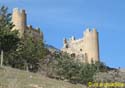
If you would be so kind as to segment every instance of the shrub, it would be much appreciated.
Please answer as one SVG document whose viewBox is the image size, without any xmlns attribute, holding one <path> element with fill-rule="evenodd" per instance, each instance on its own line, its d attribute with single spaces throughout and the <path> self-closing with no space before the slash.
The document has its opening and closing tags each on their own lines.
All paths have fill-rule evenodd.
<svg viewBox="0 0 125 88">
<path fill-rule="evenodd" d="M 65 53 L 61 54 L 63 53 L 57 53 L 59 54 L 55 54 L 54 59 L 47 65 L 48 71 L 49 74 L 46 74 L 50 77 L 62 80 L 67 80 L 71 82 L 72 83 L 77 83 L 86 84 L 91 81 L 93 81 L 93 76 L 98 72 L 104 69 L 105 67 L 106 66 L 101 64 L 103 63 L 98 63 L 92 64 L 82 63 L 78 61 L 74 60 L 75 59 L 71 57 L 67 54 Z"/>
</svg>

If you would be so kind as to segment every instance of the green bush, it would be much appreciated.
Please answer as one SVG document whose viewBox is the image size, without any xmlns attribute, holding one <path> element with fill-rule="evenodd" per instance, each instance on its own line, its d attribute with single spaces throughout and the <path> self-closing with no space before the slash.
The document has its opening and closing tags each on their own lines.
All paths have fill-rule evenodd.
<svg viewBox="0 0 125 88">
<path fill-rule="evenodd" d="M 86 84 L 91 81 L 91 82 L 93 81 L 93 77 L 97 72 L 102 71 L 104 70 L 105 66 L 105 65 L 101 63 L 97 63 L 93 64 L 82 63 L 69 56 L 68 54 L 64 53 L 63 54 L 62 53 L 56 54 L 54 58 L 55 58 L 55 59 L 51 61 L 48 65 L 48 68 L 52 70 L 48 70 L 48 74 L 49 72 L 48 76 L 51 77 L 58 79 L 65 80 L 67 80 L 71 82 L 72 83 L 77 83 Z"/>
<path fill-rule="evenodd" d="M 4 61 L 5 65 L 10 65 L 12 67 L 21 69 L 30 71 L 35 72 L 37 72 L 39 68 L 40 61 L 43 59 L 46 54 L 46 50 L 47 51 L 44 47 L 44 45 L 41 40 L 36 43 L 33 42 L 32 38 L 24 38 L 26 39 L 21 39 L 20 43 L 17 48 L 16 51 L 12 51 L 8 53 L 6 53 L 6 60 Z"/>
</svg>

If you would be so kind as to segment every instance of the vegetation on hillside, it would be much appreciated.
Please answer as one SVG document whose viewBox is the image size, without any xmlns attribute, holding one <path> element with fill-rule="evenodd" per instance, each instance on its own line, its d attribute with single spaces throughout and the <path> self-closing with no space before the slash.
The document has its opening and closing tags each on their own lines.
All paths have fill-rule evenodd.
<svg viewBox="0 0 125 88">
<path fill-rule="evenodd" d="M 15 50 L 17 47 L 19 40 L 18 36 L 17 35 L 17 31 L 11 31 L 14 26 L 12 22 L 11 21 L 11 14 L 7 13 L 7 8 L 3 6 L 0 8 L 0 44 L 1 58 L 1 67 L 3 63 L 3 55 L 4 53 L 3 52 L 7 53 L 8 52 L 12 50 Z"/>
<path fill-rule="evenodd" d="M 72 83 L 77 83 L 86 84 L 90 81 L 93 81 L 93 77 L 97 72 L 102 71 L 106 71 L 107 69 L 107 67 L 102 63 L 96 63 L 90 64 L 84 63 L 84 64 L 78 61 L 75 61 L 74 58 L 73 58 L 67 54 L 59 51 L 58 52 L 54 51 L 54 52 L 48 50 L 45 45 L 43 41 L 39 40 L 37 42 L 32 39 L 33 38 L 27 37 L 19 39 L 18 36 L 17 31 L 11 31 L 11 30 L 14 26 L 12 22 L 11 21 L 11 16 L 8 12 L 7 14 L 7 8 L 5 7 L 1 7 L 0 12 L 0 50 L 5 52 L 4 57 L 4 65 L 7 65 L 12 67 L 29 71 L 34 72 L 41 72 L 45 75 L 49 77 L 61 80 L 66 80 Z"/>
<path fill-rule="evenodd" d="M 3 6 L 0 9 L 0 43 L 1 59 L 1 66 L 4 62 L 4 65 L 8 65 L 12 67 L 31 71 L 35 72 L 38 71 L 39 65 L 39 63 L 44 56 L 45 56 L 47 51 L 44 47 L 44 45 L 42 41 L 40 40 L 38 40 L 35 44 L 35 40 L 34 42 L 33 38 L 27 37 L 23 38 L 19 38 L 18 35 L 18 31 L 12 31 L 12 29 L 14 26 L 14 25 L 11 20 L 11 13 L 8 13 L 8 8 L 7 8 Z M 5 52 L 4 54 L 3 56 L 3 52 Z"/>
<path fill-rule="evenodd" d="M 91 82 L 94 81 L 93 76 L 98 72 L 102 72 L 107 71 L 107 67 L 102 63 L 97 62 L 97 63 L 90 64 L 84 63 L 78 62 L 80 61 L 75 61 L 74 58 L 70 57 L 68 54 L 60 52 L 61 53 L 57 53 L 49 57 L 54 57 L 49 59 L 45 59 L 45 63 L 43 63 L 41 67 L 42 71 L 45 71 L 47 76 L 53 78 L 55 78 L 59 80 L 66 80 L 72 83 L 77 83 L 86 84 L 91 81 Z"/>
<path fill-rule="evenodd" d="M 42 60 L 46 54 L 47 52 L 47 50 L 42 46 L 44 46 L 42 42 L 43 41 L 38 41 L 37 43 L 33 43 L 35 42 L 31 39 L 33 38 L 24 38 L 26 39 L 21 39 L 20 43 L 17 48 L 16 51 L 14 51 L 7 53 L 6 58 L 10 59 L 8 60 L 6 60 L 5 63 L 7 65 L 9 65 L 15 68 L 17 68 L 33 72 L 37 72 L 40 64 L 40 60 L 41 62 Z"/>
</svg>

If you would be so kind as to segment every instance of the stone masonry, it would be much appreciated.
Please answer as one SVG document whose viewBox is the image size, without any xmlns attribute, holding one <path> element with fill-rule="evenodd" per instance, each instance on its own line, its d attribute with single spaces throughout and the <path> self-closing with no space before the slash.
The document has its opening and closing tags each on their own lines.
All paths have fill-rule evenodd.
<svg viewBox="0 0 125 88">
<path fill-rule="evenodd" d="M 85 29 L 87 30 L 83 33 L 84 37 L 80 39 L 76 40 L 75 37 L 71 37 L 68 41 L 65 37 L 64 41 L 64 45 L 62 49 L 63 52 L 67 52 L 69 54 L 73 57 L 74 57 L 82 62 L 84 62 L 91 63 L 92 61 L 95 62 L 99 61 L 99 48 L 98 35 L 98 31 L 97 33 L 96 29 L 94 29 L 90 31 L 90 29 Z"/>
<path fill-rule="evenodd" d="M 35 40 L 37 40 L 42 39 L 43 41 L 43 34 L 44 33 L 40 32 L 40 28 L 33 28 L 32 25 L 27 26 L 27 15 L 25 11 L 26 10 L 19 10 L 18 8 L 14 8 L 13 10 L 12 17 L 12 22 L 13 22 L 15 26 L 12 30 L 18 30 L 19 32 L 19 36 L 20 38 L 24 37 L 28 37 L 26 36 L 33 38 Z"/>
</svg>

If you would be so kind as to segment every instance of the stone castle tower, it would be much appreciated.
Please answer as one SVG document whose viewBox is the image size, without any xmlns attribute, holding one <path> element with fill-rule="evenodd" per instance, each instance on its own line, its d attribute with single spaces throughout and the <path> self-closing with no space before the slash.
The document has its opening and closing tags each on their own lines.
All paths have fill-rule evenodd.
<svg viewBox="0 0 125 88">
<path fill-rule="evenodd" d="M 90 31 L 90 29 L 88 29 L 83 33 L 84 37 L 83 38 L 76 40 L 75 37 L 70 38 L 69 40 L 65 39 L 64 40 L 64 45 L 62 49 L 63 52 L 67 52 L 68 53 L 73 57 L 75 57 L 75 58 L 80 60 L 82 62 L 86 62 L 91 63 L 92 61 L 94 62 L 99 61 L 99 48 L 98 35 L 98 31 L 97 33 L 96 29 L 94 29 Z"/>
<path fill-rule="evenodd" d="M 19 8 L 14 8 L 13 10 L 12 17 L 12 21 L 15 26 L 12 30 L 18 30 L 19 32 L 19 36 L 20 38 L 25 36 L 29 36 L 35 39 L 43 39 L 43 33 L 39 31 L 41 30 L 38 28 L 34 28 L 36 29 L 32 28 L 32 25 L 27 26 L 27 15 L 24 9 L 22 10 L 17 9 Z"/>
</svg>

